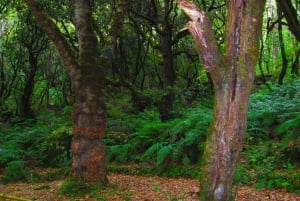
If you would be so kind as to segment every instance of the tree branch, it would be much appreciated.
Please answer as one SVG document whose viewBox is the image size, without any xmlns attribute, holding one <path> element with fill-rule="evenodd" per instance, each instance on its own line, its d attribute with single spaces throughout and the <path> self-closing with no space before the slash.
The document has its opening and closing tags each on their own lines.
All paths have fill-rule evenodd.
<svg viewBox="0 0 300 201">
<path fill-rule="evenodd" d="M 206 15 L 204 11 L 199 10 L 195 4 L 187 0 L 178 0 L 178 7 L 184 10 L 191 20 L 187 26 L 194 38 L 199 52 L 200 57 L 205 69 L 210 72 L 219 67 L 223 60 L 223 56 L 218 47 L 217 42 L 215 38 L 215 35 L 212 29 L 212 24 L 210 18 Z"/>
<path fill-rule="evenodd" d="M 78 73 L 78 64 L 70 46 L 59 29 L 51 19 L 47 13 L 45 11 L 43 7 L 40 3 L 35 0 L 24 0 L 30 9 L 32 14 L 34 15 L 44 31 L 48 34 L 49 38 L 53 41 L 57 48 L 63 60 L 65 66 L 68 71 L 69 75 L 74 78 L 77 77 Z"/>
<path fill-rule="evenodd" d="M 20 201 L 32 201 L 32 200 L 20 197 L 18 197 L 11 195 L 0 193 L 0 198 L 8 199 Z"/>
<path fill-rule="evenodd" d="M 299 42 L 300 40 L 300 23 L 297 17 L 297 12 L 293 5 L 292 4 L 291 0 L 277 0 L 277 2 L 280 6 L 288 23 L 288 26 L 290 30 L 294 35 Z"/>
</svg>

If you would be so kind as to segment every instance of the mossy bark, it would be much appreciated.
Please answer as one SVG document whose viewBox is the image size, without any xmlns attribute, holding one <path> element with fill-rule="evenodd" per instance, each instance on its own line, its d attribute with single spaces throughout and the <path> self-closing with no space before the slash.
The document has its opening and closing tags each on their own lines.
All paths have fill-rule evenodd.
<svg viewBox="0 0 300 201">
<path fill-rule="evenodd" d="M 191 20 L 188 25 L 188 27 L 194 38 L 199 51 L 199 56 L 206 69 L 210 74 L 214 84 L 215 96 L 214 118 L 206 142 L 203 158 L 202 177 L 200 183 L 200 201 L 226 201 L 230 200 L 234 172 L 242 149 L 246 127 L 248 104 L 251 88 L 253 84 L 255 65 L 258 59 L 259 43 L 262 21 L 262 15 L 264 8 L 265 1 L 261 0 L 238 0 L 230 1 L 228 5 L 229 9 L 227 20 L 227 28 L 225 40 L 226 46 L 226 50 L 224 54 L 220 52 L 213 34 L 211 23 L 209 18 L 203 11 L 199 10 L 195 4 L 186 0 L 178 0 L 179 6 L 187 13 Z"/>
</svg>

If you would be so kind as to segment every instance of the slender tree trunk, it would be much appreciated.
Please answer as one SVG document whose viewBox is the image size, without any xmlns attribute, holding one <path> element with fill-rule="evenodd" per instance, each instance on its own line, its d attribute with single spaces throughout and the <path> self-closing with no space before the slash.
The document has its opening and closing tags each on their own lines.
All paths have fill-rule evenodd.
<svg viewBox="0 0 300 201">
<path fill-rule="evenodd" d="M 234 172 L 242 149 L 246 127 L 246 122 L 249 98 L 252 85 L 253 85 L 255 64 L 258 60 L 259 44 L 261 33 L 262 16 L 265 1 L 261 0 L 234 0 L 229 2 L 229 11 L 227 20 L 226 43 L 226 51 L 223 55 L 217 45 L 212 29 L 211 21 L 205 13 L 197 8 L 195 4 L 185 0 L 178 0 L 179 5 L 189 16 L 191 20 L 188 25 L 189 30 L 192 34 L 199 51 L 199 55 L 205 68 L 210 74 L 214 84 L 215 94 L 214 118 L 208 135 L 204 152 L 203 159 L 202 177 L 200 183 L 200 201 L 226 201 L 230 200 Z"/>
<path fill-rule="evenodd" d="M 296 53 L 294 63 L 293 61 L 291 73 L 297 75 L 299 75 L 299 64 L 300 52 L 300 48 L 299 48 Z"/>
<path fill-rule="evenodd" d="M 173 60 L 172 43 L 171 45 L 172 39 L 172 35 L 168 22 L 166 22 L 165 29 L 161 35 L 160 50 L 162 54 L 163 58 L 163 65 L 164 87 L 164 93 L 161 99 L 161 101 L 158 107 L 159 109 L 160 117 L 162 121 L 166 121 L 168 120 L 172 117 L 171 113 L 173 109 L 174 105 L 174 101 L 175 95 L 173 90 L 172 89 L 173 86 L 175 81 L 175 73 Z"/>
<path fill-rule="evenodd" d="M 281 19 L 278 23 L 278 27 L 279 41 L 280 45 L 281 55 L 282 62 L 281 71 L 278 78 L 278 84 L 283 84 L 283 80 L 286 74 L 287 70 L 288 62 L 285 50 L 285 46 L 283 37 L 282 28 L 282 23 Z M 282 14 L 282 12 L 281 8 L 279 4 L 277 4 L 277 13 L 279 18 L 281 18 Z"/>
<path fill-rule="evenodd" d="M 260 52 L 259 57 L 259 61 L 258 63 L 260 64 L 258 64 L 261 75 L 261 79 L 264 84 L 265 84 L 267 80 L 266 81 L 266 76 L 265 76 L 262 64 L 263 62 L 263 55 L 264 43 L 263 39 L 260 40 L 261 42 Z"/>
<path fill-rule="evenodd" d="M 34 89 L 36 72 L 37 68 L 35 65 L 30 71 L 28 76 L 27 74 L 27 77 L 26 82 L 24 87 L 23 92 L 21 99 L 20 111 L 20 115 L 25 118 L 30 118 L 34 117 L 34 113 L 31 107 L 31 100 L 33 93 Z"/>
<path fill-rule="evenodd" d="M 162 64 L 163 62 L 163 75 L 164 93 L 161 99 L 161 101 L 158 107 L 160 115 L 160 117 L 162 121 L 166 121 L 172 118 L 172 111 L 174 108 L 174 102 L 175 96 L 174 91 L 172 88 L 174 84 L 176 76 L 175 70 L 174 67 L 174 61 L 172 47 L 172 27 L 170 23 L 170 13 L 172 9 L 173 0 L 172 1 L 168 0 L 164 0 L 164 17 L 163 28 L 159 35 L 160 35 L 160 51 L 162 55 L 163 59 Z"/>
<path fill-rule="evenodd" d="M 284 14 L 285 17 L 287 21 L 287 24 L 290 30 L 294 35 L 297 40 L 300 41 L 300 21 L 298 20 L 297 7 L 298 9 L 297 0 L 296 3 L 296 7 L 294 7 L 292 1 L 290 0 L 276 0 L 277 4 L 277 7 L 281 9 Z"/>
</svg>

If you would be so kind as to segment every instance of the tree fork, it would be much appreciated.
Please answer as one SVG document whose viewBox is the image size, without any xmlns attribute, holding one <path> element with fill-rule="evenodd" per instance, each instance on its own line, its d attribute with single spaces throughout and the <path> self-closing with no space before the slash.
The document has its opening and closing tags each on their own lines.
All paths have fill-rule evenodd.
<svg viewBox="0 0 300 201">
<path fill-rule="evenodd" d="M 225 55 L 220 51 L 215 38 L 210 19 L 206 13 L 197 8 L 195 4 L 187 0 L 178 0 L 178 6 L 185 11 L 191 20 L 187 26 L 194 39 L 199 52 L 199 56 L 205 68 L 210 74 L 214 85 L 215 95 L 215 99 L 214 116 L 206 142 L 203 158 L 203 172 L 200 184 L 200 201 L 226 201 L 230 199 L 232 187 L 233 177 L 242 148 L 246 126 L 246 122 L 249 98 L 254 78 L 254 73 L 255 65 L 258 60 L 259 44 L 259 40 L 261 35 L 262 17 L 265 1 L 263 0 L 234 0 L 230 1 L 228 6 L 229 10 L 228 14 L 225 41 Z"/>
</svg>

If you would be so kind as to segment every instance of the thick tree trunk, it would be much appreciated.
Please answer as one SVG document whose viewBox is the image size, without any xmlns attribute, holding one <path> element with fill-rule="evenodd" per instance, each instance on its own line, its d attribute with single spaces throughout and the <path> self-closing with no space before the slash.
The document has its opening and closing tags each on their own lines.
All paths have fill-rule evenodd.
<svg viewBox="0 0 300 201">
<path fill-rule="evenodd" d="M 106 128 L 106 111 L 104 103 L 102 91 L 104 78 L 103 68 L 100 68 L 100 63 L 99 61 L 100 53 L 97 39 L 94 33 L 93 26 L 92 11 L 90 3 L 82 0 L 74 0 L 72 1 L 74 8 L 74 22 L 79 44 L 79 56 L 78 63 L 81 70 L 80 78 L 75 85 L 79 86 L 75 91 L 77 96 L 77 100 L 73 109 L 73 116 L 74 126 L 72 144 L 73 160 L 72 169 L 75 177 L 104 184 L 107 182 L 105 164 L 105 147 L 103 141 Z"/>
<path fill-rule="evenodd" d="M 45 12 L 40 4 L 34 0 L 24 0 L 29 7 L 41 26 L 55 44 L 64 62 L 64 64 L 71 78 L 74 91 L 76 95 L 76 103 L 74 104 L 72 117 L 74 122 L 72 145 L 73 159 L 72 168 L 74 177 L 92 182 L 103 184 L 107 183 L 105 164 L 105 147 L 102 139 L 106 129 L 106 111 L 104 103 L 102 91 L 104 79 L 103 67 L 106 64 L 100 60 L 101 58 L 98 41 L 93 28 L 92 9 L 89 1 L 75 0 L 72 1 L 74 12 L 74 22 L 78 39 L 79 47 L 79 58 L 75 57 L 69 45 L 63 35 L 51 19 Z"/>
<path fill-rule="evenodd" d="M 223 55 L 217 45 L 212 29 L 210 19 L 204 12 L 199 10 L 194 3 L 184 0 L 178 0 L 179 7 L 183 9 L 191 19 L 188 25 L 189 30 L 192 34 L 199 51 L 199 55 L 205 68 L 210 74 L 214 85 L 215 93 L 215 108 L 213 121 L 207 139 L 203 157 L 202 177 L 200 183 L 200 201 L 225 201 L 230 200 L 234 172 L 242 149 L 245 131 L 249 97 L 254 78 L 254 73 L 255 65 L 258 59 L 259 45 L 259 41 L 261 34 L 262 15 L 265 1 L 261 0 L 234 0 L 229 2 L 229 11 L 227 20 L 226 43 L 226 51 Z"/>
<path fill-rule="evenodd" d="M 106 119 L 105 108 L 102 100 L 98 98 L 87 99 L 87 100 L 77 101 L 74 106 L 72 115 L 74 123 L 74 127 L 73 132 L 74 134 L 71 145 L 73 154 L 73 159 L 72 168 L 74 177 L 102 184 L 106 184 L 107 182 L 105 164 L 105 146 L 102 140 L 104 136 L 106 128 Z M 98 93 L 89 94 L 92 96 L 96 95 Z"/>
<path fill-rule="evenodd" d="M 232 180 L 243 144 L 245 130 L 246 128 L 246 121 L 248 102 L 250 91 L 249 87 L 252 83 L 252 79 L 248 80 L 236 82 L 239 87 L 233 88 L 229 87 L 230 84 L 226 85 L 223 87 L 216 89 L 215 108 L 214 117 L 206 143 L 205 152 L 203 156 L 203 174 L 200 185 L 201 200 L 213 201 L 222 200 L 227 200 L 231 197 Z"/>
</svg>

